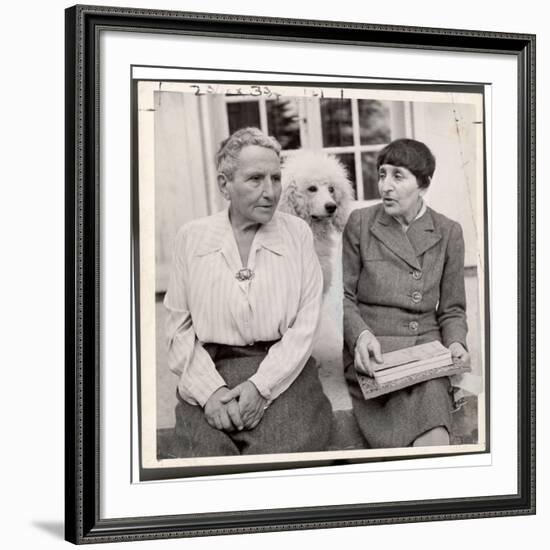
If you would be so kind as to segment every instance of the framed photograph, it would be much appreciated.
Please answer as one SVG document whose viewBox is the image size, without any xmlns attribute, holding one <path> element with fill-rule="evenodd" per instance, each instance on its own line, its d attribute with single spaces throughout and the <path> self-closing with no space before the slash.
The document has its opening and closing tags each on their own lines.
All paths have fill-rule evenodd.
<svg viewBox="0 0 550 550">
<path fill-rule="evenodd" d="M 66 10 L 66 539 L 74 543 L 99 542 L 525 514 L 535 512 L 535 249 L 534 36 L 467 31 L 82 6 Z"/>
</svg>

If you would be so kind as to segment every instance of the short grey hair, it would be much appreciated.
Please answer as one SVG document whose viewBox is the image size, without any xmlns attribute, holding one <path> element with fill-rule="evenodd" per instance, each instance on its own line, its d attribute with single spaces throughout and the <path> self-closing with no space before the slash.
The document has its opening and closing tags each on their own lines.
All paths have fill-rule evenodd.
<svg viewBox="0 0 550 550">
<path fill-rule="evenodd" d="M 224 174 L 227 178 L 232 179 L 237 168 L 238 164 L 238 157 L 242 149 L 247 146 L 254 145 L 266 148 L 275 152 L 278 157 L 280 157 L 281 146 L 276 139 L 263 133 L 260 129 L 253 127 L 246 127 L 236 131 L 221 143 L 215 158 L 217 172 Z"/>
</svg>

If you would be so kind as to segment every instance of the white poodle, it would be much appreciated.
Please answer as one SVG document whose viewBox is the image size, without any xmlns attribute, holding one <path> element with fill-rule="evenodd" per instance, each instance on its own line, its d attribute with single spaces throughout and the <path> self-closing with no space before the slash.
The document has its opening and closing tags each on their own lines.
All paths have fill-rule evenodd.
<svg viewBox="0 0 550 550">
<path fill-rule="evenodd" d="M 334 249 L 334 235 L 343 231 L 350 209 L 350 203 L 353 198 L 353 191 L 346 169 L 342 163 L 334 157 L 321 151 L 299 150 L 286 158 L 282 168 L 283 191 L 279 206 L 282 211 L 293 214 L 303 219 L 311 226 L 314 237 L 315 248 L 322 268 L 324 280 L 323 289 L 324 294 L 328 291 L 332 278 L 332 256 Z"/>
</svg>

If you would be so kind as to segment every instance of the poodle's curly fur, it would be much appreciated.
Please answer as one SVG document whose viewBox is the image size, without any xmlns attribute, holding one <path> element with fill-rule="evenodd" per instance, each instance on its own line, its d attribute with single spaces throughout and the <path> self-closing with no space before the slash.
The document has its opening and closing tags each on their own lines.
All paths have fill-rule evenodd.
<svg viewBox="0 0 550 550">
<path fill-rule="evenodd" d="M 353 190 L 345 167 L 337 158 L 321 151 L 299 150 L 287 157 L 282 168 L 283 190 L 278 209 L 302 218 L 309 224 L 313 231 L 315 247 L 322 268 L 324 280 L 324 294 L 328 291 L 332 278 L 332 257 L 334 250 L 334 232 L 342 233 L 350 212 L 350 203 L 353 199 Z"/>
</svg>

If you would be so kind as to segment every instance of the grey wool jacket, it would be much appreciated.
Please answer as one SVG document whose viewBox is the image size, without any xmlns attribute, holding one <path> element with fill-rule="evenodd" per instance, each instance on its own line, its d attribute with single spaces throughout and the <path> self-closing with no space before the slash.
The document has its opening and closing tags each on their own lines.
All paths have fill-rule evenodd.
<svg viewBox="0 0 550 550">
<path fill-rule="evenodd" d="M 384 353 L 437 339 L 447 346 L 458 341 L 466 348 L 467 323 L 464 278 L 464 243 L 461 225 L 428 207 L 423 215 L 411 223 L 406 233 L 395 219 L 386 213 L 382 204 L 352 211 L 343 235 L 344 321 L 344 342 L 352 357 L 359 334 L 367 328 L 377 337 Z"/>
</svg>

